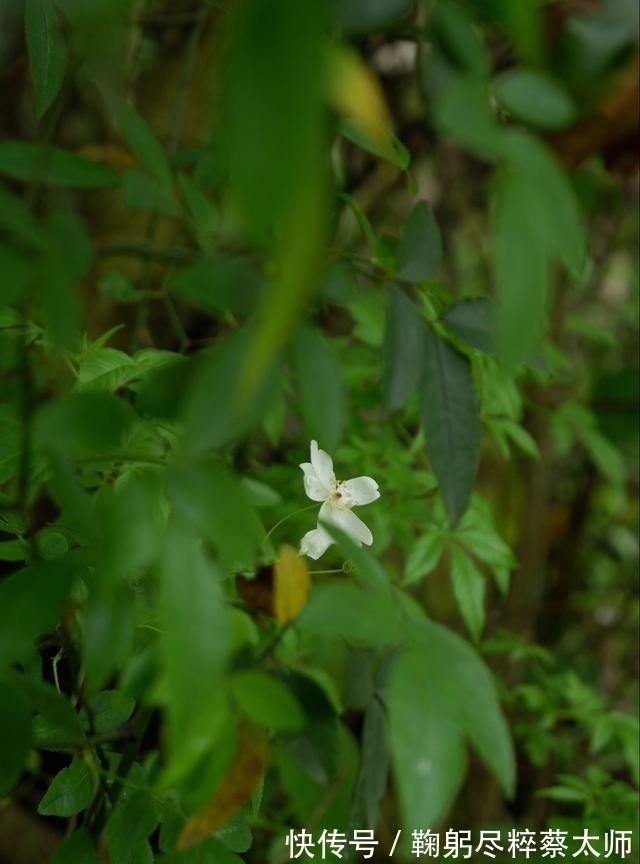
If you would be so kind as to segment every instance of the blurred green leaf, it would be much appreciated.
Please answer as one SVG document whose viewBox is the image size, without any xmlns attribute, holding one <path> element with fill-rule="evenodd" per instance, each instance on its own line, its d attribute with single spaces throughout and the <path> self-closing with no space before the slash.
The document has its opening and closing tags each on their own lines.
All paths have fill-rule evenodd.
<svg viewBox="0 0 640 864">
<path fill-rule="evenodd" d="M 251 719 L 263 726 L 282 731 L 296 731 L 307 725 L 307 718 L 299 702 L 284 682 L 257 670 L 247 670 L 235 673 L 231 679 L 231 688 L 238 707 Z"/>
<path fill-rule="evenodd" d="M 418 310 L 403 292 L 392 286 L 389 291 L 389 301 L 384 348 L 384 368 L 383 389 L 385 406 L 389 411 L 400 409 L 417 386 L 422 372 L 423 356 L 423 326 Z"/>
<path fill-rule="evenodd" d="M 170 190 L 160 185 L 156 179 L 136 170 L 127 170 L 122 176 L 122 192 L 125 205 L 132 210 L 141 210 L 160 213 L 177 218 L 180 214 L 180 209 Z"/>
<path fill-rule="evenodd" d="M 40 562 L 21 570 L 4 579 L 0 584 L 0 666 L 20 658 L 23 652 L 27 651 L 34 639 L 55 629 L 74 581 L 75 571 L 68 561 L 58 561 Z"/>
<path fill-rule="evenodd" d="M 434 5 L 429 18 L 430 32 L 439 51 L 462 72 L 470 73 L 479 78 L 488 77 L 491 67 L 491 62 L 488 51 L 473 21 L 461 4 L 450 1 Z"/>
<path fill-rule="evenodd" d="M 97 852 L 94 847 L 88 830 L 84 827 L 74 829 L 73 833 L 66 837 L 57 848 L 54 854 L 51 864 L 97 864 L 98 860 Z"/>
<path fill-rule="evenodd" d="M 455 74 L 445 85 L 442 93 L 436 97 L 435 118 L 438 128 L 474 153 L 486 159 L 494 159 L 502 153 L 503 133 L 490 108 L 488 84 L 474 76 Z"/>
<path fill-rule="evenodd" d="M 421 399 L 421 414 L 427 454 L 440 485 L 450 524 L 455 525 L 466 509 L 475 476 L 480 442 L 480 428 L 475 389 L 468 359 L 449 345 L 432 327 L 426 327 L 424 340 L 425 352 Z"/>
<path fill-rule="evenodd" d="M 227 564 L 238 569 L 252 565 L 256 549 L 264 536 L 264 532 L 256 515 L 249 503 L 246 491 L 230 471 L 220 462 L 209 460 L 191 464 L 177 464 L 171 467 L 168 476 L 169 495 L 176 513 L 190 528 L 209 541 L 222 555 Z"/>
<path fill-rule="evenodd" d="M 486 353 L 494 353 L 494 313 L 492 305 L 486 298 L 465 298 L 448 306 L 442 314 L 442 321 L 452 333 L 464 342 L 473 347 Z"/>
<path fill-rule="evenodd" d="M 559 84 L 550 77 L 534 70 L 520 69 L 513 69 L 501 75 L 493 84 L 497 100 L 517 119 L 542 129 L 549 130 L 562 129 L 572 124 L 577 117 L 577 110 L 571 98 Z"/>
<path fill-rule="evenodd" d="M 118 173 L 106 165 L 83 158 L 70 151 L 52 147 L 46 147 L 32 142 L 15 140 L 2 140 L 0 144 L 0 174 L 6 174 L 14 179 L 26 182 L 39 181 L 70 188 L 102 188 L 116 186 L 120 180 Z"/>
<path fill-rule="evenodd" d="M 335 583 L 320 585 L 314 588 L 307 604 L 295 624 L 303 630 L 328 636 L 341 637 L 351 641 L 375 644 L 393 644 L 397 638 L 397 632 L 390 620 L 388 600 L 379 593 L 369 588 L 359 588 L 352 584 Z"/>
<path fill-rule="evenodd" d="M 165 151 L 146 120 L 133 105 L 123 101 L 112 102 L 111 108 L 121 132 L 127 144 L 135 156 L 140 166 L 146 170 L 170 197 L 172 193 L 173 181 L 171 168 Z"/>
<path fill-rule="evenodd" d="M 61 398 L 43 406 L 37 415 L 35 425 L 35 439 L 42 447 L 74 457 L 94 457 L 96 454 L 119 445 L 121 438 L 132 418 L 132 412 L 127 403 L 110 394 L 96 393 L 76 393 Z"/>
<path fill-rule="evenodd" d="M 10 792 L 22 773 L 26 759 L 32 745 L 32 722 L 31 713 L 24 695 L 7 681 L 0 679 L 0 739 L 2 743 L 0 750 L 0 796 L 4 797 Z"/>
<path fill-rule="evenodd" d="M 453 546 L 451 550 L 451 577 L 453 592 L 458 608 L 473 639 L 477 641 L 481 634 L 485 619 L 484 601 L 485 595 L 485 579 L 469 556 L 460 548 Z"/>
<path fill-rule="evenodd" d="M 99 734 L 116 729 L 128 720 L 131 716 L 135 707 L 135 701 L 129 696 L 118 690 L 107 690 L 94 694 L 89 701 L 89 705 L 93 715 L 94 731 Z"/>
<path fill-rule="evenodd" d="M 444 546 L 445 536 L 439 527 L 435 527 L 415 541 L 410 550 L 407 558 L 403 584 L 408 585 L 417 581 L 430 574 L 435 568 L 441 556 Z"/>
<path fill-rule="evenodd" d="M 374 696 L 369 703 L 365 712 L 362 735 L 361 758 L 360 768 L 351 809 L 350 822 L 357 825 L 364 825 L 369 829 L 375 829 L 378 823 L 382 801 L 387 788 L 389 768 L 389 736 L 386 712 L 380 699 Z"/>
<path fill-rule="evenodd" d="M 174 523 L 170 523 L 166 532 L 166 545 L 160 568 L 161 580 L 160 625 L 162 633 L 163 660 L 167 678 L 168 754 L 167 773 L 177 780 L 187 774 L 207 750 L 219 732 L 219 724 L 212 719 L 220 715 L 220 679 L 228 649 L 228 631 L 220 585 L 221 575 L 216 566 L 205 554 L 199 541 L 183 531 Z"/>
<path fill-rule="evenodd" d="M 493 263 L 497 293 L 496 310 L 497 347 L 501 358 L 510 369 L 530 359 L 533 350 L 537 347 L 544 332 L 546 321 L 550 263 L 544 233 L 546 229 L 541 222 L 543 216 L 536 207 L 536 192 L 523 174 L 510 172 L 500 176 L 497 191 L 493 230 Z"/>
<path fill-rule="evenodd" d="M 340 26 L 348 33 L 362 33 L 383 28 L 393 23 L 406 14 L 413 6 L 414 0 L 337 0 L 337 19 Z"/>
<path fill-rule="evenodd" d="M 76 755 L 69 766 L 61 770 L 53 780 L 49 788 L 38 805 L 37 812 L 41 815 L 67 817 L 77 814 L 86 808 L 91 800 L 92 794 L 92 779 L 87 766 L 81 756 Z"/>
<path fill-rule="evenodd" d="M 146 840 L 159 822 L 158 806 L 151 790 L 144 789 L 149 783 L 145 772 L 138 764 L 134 764 L 128 779 L 133 789 L 125 784 L 120 797 L 108 820 L 106 830 L 111 864 L 134 864 L 139 860 L 138 855 L 145 859 L 147 845 Z"/>
<path fill-rule="evenodd" d="M 292 348 L 292 356 L 299 392 L 302 411 L 309 437 L 318 439 L 327 450 L 332 450 L 339 444 L 342 435 L 344 420 L 344 396 L 342 386 L 342 370 L 332 346 L 318 327 L 306 325 L 299 328 L 294 338 Z"/>
<path fill-rule="evenodd" d="M 67 60 L 67 49 L 57 10 L 51 0 L 25 0 L 25 28 L 31 76 L 36 94 L 36 114 L 38 118 L 42 117 L 58 94 L 64 80 Z"/>
<path fill-rule="evenodd" d="M 402 227 L 397 252 L 397 274 L 403 279 L 413 282 L 421 282 L 429 278 L 438 266 L 442 257 L 442 241 L 439 227 L 427 202 L 421 200 L 415 206 Z"/>
<path fill-rule="evenodd" d="M 259 272 L 248 258 L 237 256 L 224 256 L 211 254 L 206 257 L 196 259 L 191 263 L 173 272 L 169 279 L 168 285 L 172 293 L 181 298 L 187 299 L 207 312 L 224 315 L 230 311 L 234 314 L 243 317 L 252 311 L 259 297 L 262 283 Z"/>
</svg>

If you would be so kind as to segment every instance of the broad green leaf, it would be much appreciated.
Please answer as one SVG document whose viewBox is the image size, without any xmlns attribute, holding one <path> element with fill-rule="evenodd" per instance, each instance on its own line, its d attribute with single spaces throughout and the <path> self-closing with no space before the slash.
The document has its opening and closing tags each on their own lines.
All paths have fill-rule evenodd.
<svg viewBox="0 0 640 864">
<path fill-rule="evenodd" d="M 339 444 L 342 434 L 345 410 L 341 376 L 342 371 L 333 347 L 318 328 L 311 325 L 305 325 L 297 330 L 292 347 L 292 356 L 302 411 L 309 437 L 322 441 L 327 450 L 332 450 Z"/>
<path fill-rule="evenodd" d="M 490 107 L 488 87 L 486 83 L 475 76 L 456 74 L 445 86 L 444 90 L 437 100 L 435 107 L 435 117 L 438 128 L 443 132 L 451 136 L 465 147 L 483 158 L 494 159 L 502 153 L 503 133 L 496 120 Z"/>
<path fill-rule="evenodd" d="M 410 833 L 415 825 L 420 825 L 422 830 L 435 827 L 444 815 L 461 784 L 466 767 L 466 756 L 462 725 L 444 687 L 443 676 L 451 674 L 446 654 L 438 667 L 431 653 L 426 656 L 414 648 L 402 654 L 397 660 L 392 670 L 386 699 L 389 712 L 390 738 L 395 780 L 399 795 L 403 824 Z"/>
<path fill-rule="evenodd" d="M 194 537 L 180 530 L 176 523 L 169 523 L 166 534 L 166 545 L 160 568 L 161 582 L 160 623 L 163 655 L 167 678 L 168 750 L 168 775 L 178 779 L 186 775 L 207 750 L 219 732 L 219 724 L 214 718 L 222 718 L 220 680 L 228 649 L 227 624 L 220 584 L 221 574 Z"/>
<path fill-rule="evenodd" d="M 95 694 L 90 698 L 89 703 L 93 715 L 94 729 L 95 733 L 103 733 L 116 729 L 128 720 L 131 716 L 135 707 L 135 701 L 129 696 L 118 690 L 106 690 Z"/>
<path fill-rule="evenodd" d="M 129 656 L 133 648 L 136 623 L 134 617 L 135 608 L 132 595 L 127 585 L 108 584 L 102 586 L 90 596 L 84 607 L 82 616 L 83 632 L 82 644 L 87 686 L 88 691 L 94 691 L 104 686 L 109 677 Z"/>
<path fill-rule="evenodd" d="M 548 76 L 536 71 L 516 68 L 501 75 L 494 83 L 494 88 L 497 99 L 516 119 L 546 130 L 561 129 L 570 125 L 576 119 L 577 109 L 571 98 L 561 85 Z"/>
<path fill-rule="evenodd" d="M 447 307 L 442 316 L 442 321 L 454 335 L 471 346 L 486 353 L 493 353 L 495 340 L 494 336 L 493 311 L 491 303 L 485 298 L 467 298 L 458 301 Z"/>
<path fill-rule="evenodd" d="M 0 174 L 5 174 L 16 180 L 29 182 L 41 180 L 54 185 L 72 188 L 102 188 L 116 186 L 119 182 L 119 176 L 117 172 L 103 164 L 86 159 L 70 151 L 52 147 L 46 147 L 32 142 L 16 140 L 0 140 Z"/>
<path fill-rule="evenodd" d="M 37 271 L 39 295 L 47 344 L 59 352 L 79 338 L 80 322 L 79 285 L 91 266 L 92 254 L 90 241 L 84 224 L 81 219 L 70 211 L 56 210 L 50 216 L 47 223 L 50 247 L 39 263 Z"/>
<path fill-rule="evenodd" d="M 0 740 L 2 744 L 0 748 L 0 796 L 4 797 L 9 793 L 21 775 L 24 765 L 32 744 L 32 721 L 29 706 L 24 696 L 19 690 L 7 681 L 0 679 Z"/>
<path fill-rule="evenodd" d="M 44 405 L 37 415 L 35 423 L 35 439 L 41 447 L 73 457 L 94 456 L 119 445 L 121 438 L 132 418 L 132 412 L 127 403 L 110 394 L 94 393 L 79 393 L 66 396 Z"/>
<path fill-rule="evenodd" d="M 169 290 L 177 296 L 188 300 L 207 312 L 218 314 L 230 311 L 243 318 L 252 311 L 258 298 L 262 284 L 260 274 L 248 258 L 237 256 L 224 256 L 212 254 L 198 259 L 171 274 L 168 281 Z"/>
<path fill-rule="evenodd" d="M 170 499 L 177 515 L 199 535 L 204 537 L 220 552 L 227 563 L 238 570 L 253 563 L 255 551 L 264 534 L 257 516 L 249 504 L 246 492 L 232 473 L 221 462 L 210 460 L 172 466 L 168 474 L 168 484 Z"/>
<path fill-rule="evenodd" d="M 210 352 L 204 352 L 198 357 L 192 378 L 185 394 L 180 393 L 185 402 L 183 410 L 185 422 L 184 449 L 190 455 L 221 446 L 242 436 L 261 419 L 270 403 L 280 371 L 279 366 L 269 362 L 268 368 L 262 370 L 261 385 L 252 394 L 239 387 L 250 346 L 250 333 L 246 330 L 241 330 L 219 341 Z"/>
<path fill-rule="evenodd" d="M 93 789 L 92 779 L 88 768 L 81 756 L 76 755 L 69 766 L 61 770 L 53 780 L 49 788 L 38 805 L 37 812 L 41 815 L 67 817 L 77 814 L 86 808 L 91 800 Z"/>
<path fill-rule="evenodd" d="M 439 823 L 461 784 L 465 768 L 465 738 L 469 740 L 497 779 L 507 795 L 513 794 L 515 762 L 508 728 L 501 712 L 491 675 L 472 648 L 457 635 L 441 625 L 423 619 L 407 626 L 408 647 L 392 667 L 387 697 L 395 778 L 399 788 L 404 826 L 410 831 L 415 823 L 431 829 Z"/>
<path fill-rule="evenodd" d="M 319 585 L 312 591 L 308 603 L 295 624 L 303 630 L 328 636 L 341 637 L 351 641 L 379 644 L 393 644 L 398 636 L 393 615 L 393 611 L 380 593 L 366 588 L 359 588 L 352 584 L 335 583 Z"/>
<path fill-rule="evenodd" d="M 451 550 L 451 577 L 453 592 L 458 608 L 473 639 L 477 640 L 480 636 L 484 625 L 485 617 L 484 603 L 485 593 L 485 579 L 469 556 L 458 547 L 453 546 Z"/>
<path fill-rule="evenodd" d="M 386 713 L 382 703 L 378 697 L 374 696 L 367 707 L 363 724 L 360 769 L 355 789 L 350 818 L 350 822 L 355 825 L 363 825 L 370 829 L 375 829 L 378 824 L 382 800 L 387 788 L 389 767 L 389 735 Z"/>
<path fill-rule="evenodd" d="M 384 354 L 384 376 L 383 383 L 384 401 L 388 410 L 393 411 L 401 408 L 418 384 L 422 372 L 423 354 L 423 326 L 418 310 L 403 292 L 392 286 L 389 291 L 389 304 L 387 314 Z"/>
<path fill-rule="evenodd" d="M 125 785 L 116 805 L 109 818 L 106 828 L 111 864 L 134 864 L 138 859 L 131 854 L 134 849 L 146 846 L 146 840 L 159 822 L 158 806 L 151 790 L 146 789 L 149 783 L 146 773 L 138 764 L 134 764 L 128 778 L 132 787 Z M 138 855 L 144 856 L 145 852 L 139 851 Z"/>
<path fill-rule="evenodd" d="M 586 254 L 586 240 L 583 219 L 574 190 L 567 175 L 546 145 L 533 135 L 517 130 L 510 130 L 504 137 L 504 153 L 508 166 L 528 187 L 525 205 L 531 212 L 529 219 L 530 229 L 543 240 L 548 253 L 559 257 L 572 276 L 582 278 L 584 274 Z"/>
<path fill-rule="evenodd" d="M 300 3 L 295 0 L 284 0 L 274 5 L 268 0 L 235 6 L 230 17 L 230 39 L 227 60 L 223 136 L 232 184 L 246 217 L 260 237 L 284 216 L 290 214 L 300 187 L 309 182 L 309 172 L 316 172 L 315 160 L 320 156 L 317 145 L 322 135 L 324 119 L 323 93 L 325 56 L 325 4 L 319 0 Z M 268 25 L 268 38 L 265 38 L 265 21 Z"/>
<path fill-rule="evenodd" d="M 418 538 L 412 546 L 407 558 L 403 583 L 407 585 L 415 582 L 430 574 L 437 565 L 444 547 L 445 536 L 440 529 L 435 529 Z"/>
<path fill-rule="evenodd" d="M 67 60 L 67 49 L 57 10 L 51 0 L 25 0 L 25 29 L 31 76 L 36 94 L 36 114 L 38 118 L 42 117 L 58 94 L 64 80 Z"/>
<path fill-rule="evenodd" d="M 34 745 L 45 750 L 62 750 L 80 746 L 84 739 L 84 733 L 78 716 L 69 700 L 52 685 L 40 680 L 33 680 L 22 677 L 19 683 L 27 698 L 34 716 L 33 723 L 33 737 Z"/>
<path fill-rule="evenodd" d="M 244 714 L 259 725 L 282 731 L 296 731 L 307 725 L 307 718 L 300 704 L 292 692 L 282 681 L 257 670 L 246 670 L 234 674 L 230 682 L 235 701 Z"/>
<path fill-rule="evenodd" d="M 76 828 L 73 833 L 66 837 L 57 848 L 50 864 L 98 864 L 98 856 L 88 831 L 85 827 Z"/>
<path fill-rule="evenodd" d="M 28 260 L 26 256 L 17 250 L 5 245 L 0 245 L 0 270 L 3 274 L 3 283 L 0 289 L 0 305 L 5 305 L 19 306 L 29 283 L 33 278 L 34 267 L 33 262 Z"/>
<path fill-rule="evenodd" d="M 20 658 L 29 648 L 34 639 L 55 629 L 75 578 L 75 569 L 69 562 L 60 560 L 37 563 L 17 572 L 0 582 L 0 666 Z"/>
<path fill-rule="evenodd" d="M 487 48 L 476 26 L 461 4 L 451 1 L 437 4 L 430 11 L 429 20 L 430 32 L 439 52 L 459 70 L 476 76 L 480 79 L 487 76 L 491 68 L 491 62 Z"/>
<path fill-rule="evenodd" d="M 362 33 L 383 28 L 393 23 L 409 12 L 413 5 L 414 0 L 338 0 L 336 12 L 338 22 L 345 31 L 351 33 Z"/>
<path fill-rule="evenodd" d="M 523 174 L 508 172 L 500 177 L 497 190 L 493 229 L 493 264 L 496 287 L 496 335 L 499 354 L 506 365 L 511 368 L 530 359 L 532 353 L 539 343 L 546 327 L 547 302 L 549 283 L 549 252 L 544 236 L 545 227 L 542 223 L 543 215 L 537 206 L 537 192 Z"/>
<path fill-rule="evenodd" d="M 111 347 L 105 347 L 90 351 L 78 364 L 77 381 L 74 389 L 78 392 L 99 391 L 114 392 L 136 377 L 138 370 L 137 363 L 127 354 Z"/>
<path fill-rule="evenodd" d="M 170 165 L 165 151 L 147 122 L 134 106 L 124 101 L 120 101 L 112 107 L 116 121 L 127 144 L 136 157 L 140 166 L 150 173 L 165 192 L 172 195 L 173 179 Z"/>
<path fill-rule="evenodd" d="M 402 227 L 397 252 L 397 273 L 400 278 L 413 282 L 421 282 L 429 278 L 438 266 L 442 257 L 442 241 L 439 227 L 431 209 L 426 201 L 420 201 L 415 206 Z"/>
<path fill-rule="evenodd" d="M 476 395 L 469 361 L 440 336 L 434 329 L 428 326 L 425 330 L 424 368 L 421 399 L 421 414 L 427 454 L 440 485 L 450 524 L 455 525 L 466 509 L 475 476 L 480 442 L 480 429 Z"/>
</svg>

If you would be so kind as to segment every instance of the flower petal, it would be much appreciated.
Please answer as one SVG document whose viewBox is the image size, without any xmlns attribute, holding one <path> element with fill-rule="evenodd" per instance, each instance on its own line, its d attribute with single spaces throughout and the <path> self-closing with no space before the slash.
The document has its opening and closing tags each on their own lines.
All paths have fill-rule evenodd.
<svg viewBox="0 0 640 864">
<path fill-rule="evenodd" d="M 300 554 L 305 555 L 315 560 L 319 558 L 334 541 L 328 533 L 320 526 L 319 527 L 306 533 L 303 537 L 300 544 Z"/>
<path fill-rule="evenodd" d="M 307 496 L 312 500 L 321 502 L 326 500 L 332 490 L 323 485 L 318 478 L 314 469 L 311 463 L 301 463 L 300 466 L 304 473 L 304 486 Z"/>
<path fill-rule="evenodd" d="M 355 506 L 362 505 L 370 503 L 378 499 L 380 495 L 376 481 L 372 478 L 367 476 L 362 476 L 342 482 L 339 486 L 340 490 L 345 493 Z"/>
<path fill-rule="evenodd" d="M 324 451 L 319 449 L 316 441 L 312 439 L 310 448 L 311 454 L 311 462 L 317 478 L 323 485 L 332 491 L 335 489 L 336 481 L 333 469 L 333 463 L 331 457 Z"/>
<path fill-rule="evenodd" d="M 333 507 L 328 500 L 322 506 L 319 513 L 319 521 L 334 525 L 341 529 L 346 534 L 358 545 L 371 545 L 373 541 L 373 537 L 368 527 L 351 510 Z"/>
</svg>

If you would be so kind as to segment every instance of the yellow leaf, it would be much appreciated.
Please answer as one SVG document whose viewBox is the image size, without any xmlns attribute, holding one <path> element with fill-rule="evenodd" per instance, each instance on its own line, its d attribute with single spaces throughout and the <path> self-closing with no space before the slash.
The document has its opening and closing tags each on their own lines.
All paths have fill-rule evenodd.
<svg viewBox="0 0 640 864">
<path fill-rule="evenodd" d="M 188 819 L 179 836 L 176 846 L 176 851 L 183 851 L 211 837 L 213 833 L 223 826 L 240 810 L 250 797 L 263 775 L 267 764 L 268 736 L 266 730 L 241 717 L 238 726 L 236 757 L 230 765 L 210 801 Z"/>
<path fill-rule="evenodd" d="M 307 561 L 291 546 L 286 544 L 280 547 L 274 570 L 274 610 L 276 619 L 283 624 L 295 619 L 306 603 L 310 587 L 310 576 Z"/>
<path fill-rule="evenodd" d="M 392 121 L 381 85 L 373 72 L 355 51 L 345 46 L 331 45 L 328 66 L 328 92 L 327 96 L 330 106 L 340 115 L 350 120 L 358 131 L 382 154 L 392 151 Z"/>
</svg>

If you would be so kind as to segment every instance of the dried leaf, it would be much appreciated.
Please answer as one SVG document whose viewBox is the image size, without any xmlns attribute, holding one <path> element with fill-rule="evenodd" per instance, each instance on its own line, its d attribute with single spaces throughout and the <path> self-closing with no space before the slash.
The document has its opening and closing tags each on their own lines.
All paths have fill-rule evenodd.
<svg viewBox="0 0 640 864">
<path fill-rule="evenodd" d="M 274 570 L 274 609 L 276 619 L 283 624 L 295 619 L 306 604 L 310 587 L 310 576 L 308 566 L 304 558 L 290 545 L 281 546 Z"/>
</svg>

